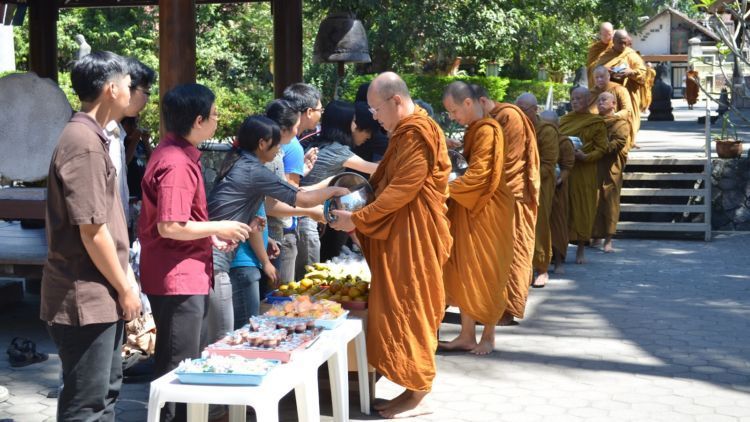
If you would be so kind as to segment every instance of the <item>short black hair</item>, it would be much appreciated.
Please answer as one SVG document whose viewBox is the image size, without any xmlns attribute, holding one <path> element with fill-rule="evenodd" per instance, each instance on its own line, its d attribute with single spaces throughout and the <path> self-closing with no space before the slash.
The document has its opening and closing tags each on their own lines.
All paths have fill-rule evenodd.
<svg viewBox="0 0 750 422">
<path fill-rule="evenodd" d="M 248 152 L 254 152 L 260 146 L 260 140 L 271 140 L 271 147 L 279 144 L 281 140 L 280 127 L 275 121 L 267 117 L 258 115 L 246 117 L 238 131 L 237 136 L 238 144 L 240 148 Z"/>
<path fill-rule="evenodd" d="M 321 99 L 321 94 L 319 90 L 311 85 L 303 83 L 296 83 L 285 88 L 283 95 L 283 99 L 287 100 L 295 109 L 301 113 L 310 108 L 315 108 Z"/>
<path fill-rule="evenodd" d="M 354 118 L 355 110 L 353 104 L 345 101 L 335 100 L 326 105 L 324 114 L 321 119 L 321 131 L 318 137 L 320 141 L 325 143 L 336 142 L 343 145 L 352 146 L 352 138 L 351 125 Z"/>
<path fill-rule="evenodd" d="M 135 88 L 136 87 L 149 88 L 156 82 L 156 74 L 154 70 L 137 59 L 130 57 L 127 60 L 129 70 L 129 74 L 131 78 L 131 87 Z"/>
<path fill-rule="evenodd" d="M 370 83 L 371 82 L 367 82 L 360 84 L 357 91 L 355 99 L 355 102 L 367 102 L 367 93 L 369 89 Z"/>
<path fill-rule="evenodd" d="M 162 103 L 162 114 L 165 127 L 168 132 L 172 132 L 180 136 L 187 136 L 190 132 L 197 117 L 201 116 L 205 119 L 209 118 L 211 108 L 215 100 L 215 95 L 208 87 L 198 84 L 193 83 L 189 84 L 178 85 L 165 94 Z"/>
<path fill-rule="evenodd" d="M 270 102 L 267 107 L 265 115 L 269 118 L 277 123 L 282 130 L 291 130 L 300 119 L 300 112 L 293 107 L 287 100 L 281 99 L 277 99 Z"/>
<path fill-rule="evenodd" d="M 128 66 L 126 60 L 122 57 L 114 53 L 107 51 L 97 51 L 91 53 L 76 61 L 73 65 L 70 76 L 73 89 L 82 102 L 91 102 L 96 100 L 101 94 L 104 86 L 115 78 L 124 76 L 128 74 Z"/>
</svg>

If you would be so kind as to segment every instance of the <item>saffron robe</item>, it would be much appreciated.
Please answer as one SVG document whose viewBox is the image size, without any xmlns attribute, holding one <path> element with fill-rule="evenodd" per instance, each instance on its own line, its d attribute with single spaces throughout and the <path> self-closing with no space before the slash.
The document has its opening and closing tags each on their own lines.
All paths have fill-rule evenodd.
<svg viewBox="0 0 750 422">
<path fill-rule="evenodd" d="M 537 116 L 536 125 L 536 132 L 537 142 L 540 159 L 540 195 L 535 234 L 535 246 L 533 260 L 533 268 L 538 272 L 547 272 L 552 258 L 552 247 L 550 219 L 556 182 L 555 168 L 559 158 L 559 132 L 555 124 L 540 120 Z"/>
<path fill-rule="evenodd" d="M 414 113 L 402 119 L 393 131 L 386 152 L 377 170 L 369 179 L 377 197 L 372 203 L 351 215 L 364 253 L 372 274 L 367 329 L 367 351 L 369 363 L 379 372 L 392 381 L 410 390 L 429 391 L 436 372 L 435 353 L 437 346 L 437 330 L 444 315 L 445 301 L 443 282 L 443 267 L 449 256 L 452 242 L 447 215 L 448 181 L 451 165 L 442 129 L 418 107 Z"/>
<path fill-rule="evenodd" d="M 550 221 L 553 255 L 560 256 L 561 260 L 565 261 L 569 239 L 569 179 L 570 173 L 575 165 L 575 149 L 569 137 L 561 135 L 559 141 L 559 155 L 558 164 L 560 168 L 560 177 L 561 181 L 556 187 L 554 195 Z"/>
<path fill-rule="evenodd" d="M 577 161 L 570 175 L 569 197 L 570 203 L 569 230 L 569 238 L 571 242 L 588 241 L 591 237 L 591 233 L 596 213 L 598 188 L 599 184 L 597 160 L 598 162 L 607 150 L 608 146 L 606 124 L 601 116 L 588 113 L 579 113 L 574 111 L 567 114 L 560 119 L 560 133 L 566 135 L 579 137 L 583 144 L 581 149 L 588 157 L 583 161 Z"/>
<path fill-rule="evenodd" d="M 640 122 L 642 107 L 642 98 L 646 97 L 640 92 L 644 89 L 648 89 L 647 84 L 648 73 L 647 68 L 642 58 L 636 51 L 629 47 L 625 47 L 621 53 L 616 53 L 612 47 L 602 54 L 594 66 L 603 65 L 609 68 L 615 67 L 621 64 L 627 64 L 628 68 L 635 72 L 621 81 L 613 80 L 613 82 L 622 84 L 627 89 L 630 94 L 631 100 L 635 114 L 632 121 L 632 132 L 637 135 L 640 127 Z M 636 138 L 632 138 L 631 143 L 637 143 Z"/>
<path fill-rule="evenodd" d="M 608 138 L 608 149 L 598 164 L 599 177 L 602 182 L 599 187 L 597 211 L 591 237 L 602 238 L 615 234 L 620 212 L 620 191 L 622 187 L 623 179 L 622 171 L 626 163 L 630 142 L 631 129 L 628 121 L 617 116 L 603 116 L 607 128 Z"/>
<path fill-rule="evenodd" d="M 469 166 L 466 172 L 451 183 L 448 216 L 451 223 L 450 229 L 454 240 L 451 256 L 444 268 L 445 289 L 448 302 L 459 307 L 462 313 L 485 325 L 494 326 L 505 311 L 507 304 L 507 287 L 508 274 L 513 257 L 514 207 L 515 200 L 505 180 L 503 135 L 500 126 L 493 118 L 483 118 L 469 125 L 464 136 L 464 152 Z"/>
<path fill-rule="evenodd" d="M 532 274 L 532 265 L 535 231 L 538 207 L 540 179 L 539 174 L 539 155 L 537 149 L 535 130 L 532 123 L 520 108 L 512 104 L 498 102 L 490 114 L 501 126 L 505 143 L 505 171 L 507 183 L 516 200 L 514 220 L 515 229 L 514 242 L 514 255 L 508 282 L 508 307 L 507 312 L 517 318 L 523 318 Z"/>
<path fill-rule="evenodd" d="M 589 45 L 588 49 L 587 62 L 587 66 L 588 88 L 591 89 L 594 87 L 594 80 L 593 71 L 596 66 L 597 62 L 604 52 L 608 50 L 612 46 L 612 42 L 606 43 L 606 44 L 597 39 L 593 43 Z"/>
</svg>

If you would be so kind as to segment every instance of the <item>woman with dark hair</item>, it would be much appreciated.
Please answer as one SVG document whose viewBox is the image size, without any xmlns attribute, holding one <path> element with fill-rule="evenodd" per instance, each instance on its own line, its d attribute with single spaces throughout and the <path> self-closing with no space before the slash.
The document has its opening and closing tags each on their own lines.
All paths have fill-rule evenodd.
<svg viewBox="0 0 750 422">
<path fill-rule="evenodd" d="M 317 160 L 309 174 L 302 179 L 300 185 L 304 188 L 318 184 L 348 169 L 354 170 L 371 175 L 377 168 L 377 163 L 368 162 L 353 153 L 351 148 L 353 144 L 352 131 L 352 121 L 354 117 L 354 106 L 350 103 L 336 100 L 327 104 L 321 122 L 321 132 L 311 141 L 310 147 L 318 147 Z M 321 255 L 321 245 L 316 222 L 308 218 L 300 218 L 299 223 L 298 257 L 296 263 L 296 275 L 298 279 L 305 275 L 304 266 L 320 261 Z"/>
<path fill-rule="evenodd" d="M 208 207 L 211 218 L 247 222 L 257 217 L 265 218 L 264 197 L 269 196 L 292 207 L 312 207 L 320 204 L 332 196 L 349 193 L 345 188 L 326 188 L 317 190 L 301 191 L 278 177 L 263 165 L 276 157 L 281 145 L 281 130 L 276 122 L 264 116 L 250 116 L 242 123 L 237 136 L 237 147 L 226 160 L 219 173 L 216 184 L 209 197 Z M 225 299 L 219 306 L 223 322 L 228 320 L 227 310 L 232 308 L 233 322 L 231 327 L 213 331 L 211 341 L 226 331 L 244 325 L 248 318 L 259 313 L 260 293 L 259 282 L 262 270 L 274 284 L 278 279 L 276 270 L 270 261 L 269 254 L 274 255 L 279 250 L 274 241 L 268 241 L 268 229 L 258 233 L 253 233 L 247 242 L 240 244 L 235 253 L 225 253 L 214 250 L 215 279 L 217 284 L 229 279 L 232 287 L 232 307 Z M 219 277 L 220 273 L 229 277 Z"/>
<path fill-rule="evenodd" d="M 388 146 L 388 138 L 386 133 L 380 125 L 374 118 L 366 102 L 356 102 L 354 118 L 351 123 L 351 127 L 353 142 L 353 150 L 358 156 L 367 161 L 378 162 L 382 159 Z"/>
</svg>

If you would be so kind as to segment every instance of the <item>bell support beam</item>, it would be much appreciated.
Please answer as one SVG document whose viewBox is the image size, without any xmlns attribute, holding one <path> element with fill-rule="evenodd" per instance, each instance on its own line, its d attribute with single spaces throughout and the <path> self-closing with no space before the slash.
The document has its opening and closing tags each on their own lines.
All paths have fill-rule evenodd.
<svg viewBox="0 0 750 422">
<path fill-rule="evenodd" d="M 273 58 L 274 93 L 277 98 L 282 97 L 284 88 L 291 84 L 303 81 L 302 62 L 302 0 L 271 0 L 273 17 L 274 45 Z"/>
</svg>

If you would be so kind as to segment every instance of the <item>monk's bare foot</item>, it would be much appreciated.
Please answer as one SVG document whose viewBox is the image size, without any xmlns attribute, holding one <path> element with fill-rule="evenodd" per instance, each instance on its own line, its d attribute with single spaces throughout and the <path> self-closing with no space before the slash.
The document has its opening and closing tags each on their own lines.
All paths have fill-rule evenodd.
<svg viewBox="0 0 750 422">
<path fill-rule="evenodd" d="M 607 240 L 604 244 L 603 251 L 606 253 L 614 253 L 615 251 L 613 247 L 613 244 L 611 239 L 607 239 Z"/>
<path fill-rule="evenodd" d="M 411 395 L 411 391 L 407 389 L 399 395 L 389 400 L 382 399 L 377 402 L 373 405 L 373 408 L 378 411 L 384 410 L 390 407 L 395 405 L 399 402 L 404 400 Z"/>
<path fill-rule="evenodd" d="M 500 320 L 498 321 L 497 326 L 506 326 L 517 325 L 512 314 L 505 312 L 502 316 Z"/>
<path fill-rule="evenodd" d="M 476 339 L 473 336 L 471 337 L 466 336 L 466 337 L 460 335 L 452 340 L 448 342 L 439 342 L 438 347 L 439 350 L 454 351 L 470 351 L 474 349 L 477 345 Z"/>
<path fill-rule="evenodd" d="M 584 247 L 583 245 L 579 245 L 577 249 L 576 258 L 576 264 L 583 264 L 585 263 L 584 256 Z"/>
<path fill-rule="evenodd" d="M 431 409 L 430 409 L 422 403 L 428 392 L 410 391 L 409 397 L 399 403 L 392 406 L 385 410 L 379 412 L 380 416 L 387 419 L 402 418 L 409 418 L 433 413 Z"/>
<path fill-rule="evenodd" d="M 483 340 L 479 342 L 479 344 L 473 349 L 469 352 L 475 355 L 487 355 L 493 352 L 494 350 L 494 343 L 489 343 L 491 342 Z"/>
<path fill-rule="evenodd" d="M 539 273 L 532 284 L 533 289 L 534 288 L 541 288 L 545 287 L 546 283 L 548 280 L 549 276 L 547 272 L 542 272 L 544 273 Z"/>
</svg>

